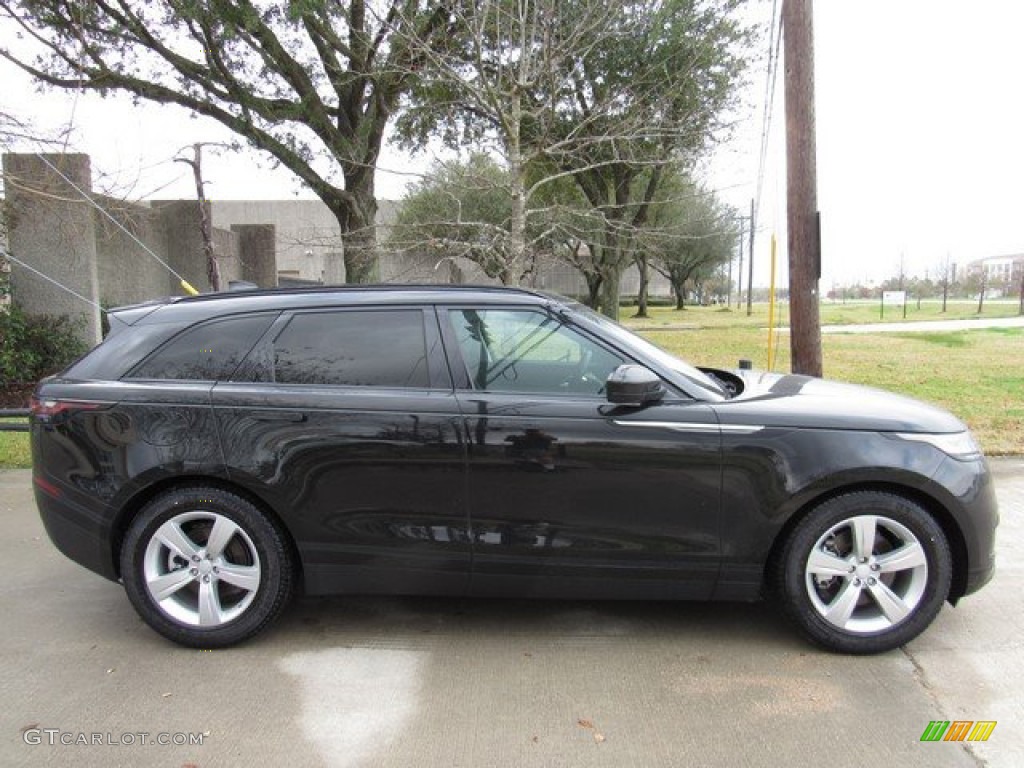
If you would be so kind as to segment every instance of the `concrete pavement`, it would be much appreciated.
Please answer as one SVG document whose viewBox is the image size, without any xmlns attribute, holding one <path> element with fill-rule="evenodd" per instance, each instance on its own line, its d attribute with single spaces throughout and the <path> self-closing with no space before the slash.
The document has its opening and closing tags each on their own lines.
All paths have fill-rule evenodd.
<svg viewBox="0 0 1024 768">
<path fill-rule="evenodd" d="M 375 766 L 727 766 L 731 768 L 773 765 L 1024 766 L 1024 619 L 1020 610 L 1024 576 L 1018 552 L 1024 539 L 1024 460 L 993 460 L 1002 512 L 997 577 L 985 590 L 944 611 L 928 632 L 905 649 L 866 659 L 833 655 L 809 647 L 769 605 L 499 602 L 402 598 L 337 598 L 300 601 L 273 629 L 239 648 L 214 652 L 187 651 L 162 640 L 137 619 L 119 586 L 92 575 L 56 553 L 38 522 L 27 471 L 0 472 L 0 614 L 4 619 L 0 666 L 4 706 L 0 710 L 0 764 L 7 766 Z M 930 720 L 995 720 L 999 723 L 986 743 L 919 742 Z M 162 736 L 167 741 L 189 739 L 202 744 L 149 744 Z M 95 733 L 104 744 L 62 744 L 60 740 L 90 741 Z"/>
</svg>

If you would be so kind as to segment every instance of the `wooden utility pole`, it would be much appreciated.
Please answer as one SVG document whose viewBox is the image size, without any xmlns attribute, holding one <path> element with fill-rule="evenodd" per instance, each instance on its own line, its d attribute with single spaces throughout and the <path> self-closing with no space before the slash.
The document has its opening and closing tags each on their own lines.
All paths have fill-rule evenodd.
<svg viewBox="0 0 1024 768">
<path fill-rule="evenodd" d="M 743 267 L 744 261 L 742 236 L 741 235 L 739 246 L 739 261 L 737 273 L 737 310 L 741 309 L 742 303 L 743 277 Z"/>
<path fill-rule="evenodd" d="M 731 257 L 728 263 L 727 298 L 726 308 L 731 308 L 732 280 L 733 260 Z M 742 217 L 737 217 L 740 224 L 740 232 L 739 253 L 742 259 L 742 243 L 743 221 Z"/>
<path fill-rule="evenodd" d="M 750 226 L 748 256 L 748 281 L 747 286 L 748 290 L 747 301 L 747 316 L 751 316 L 752 312 L 752 287 L 754 259 L 754 216 L 755 200 L 752 198 L 750 212 Z"/>
<path fill-rule="evenodd" d="M 813 25 L 812 0 L 782 0 L 782 24 L 784 40 L 787 177 L 787 218 L 789 262 L 791 368 L 794 373 L 821 377 L 823 372 L 821 344 L 818 284 L 821 272 L 820 236 L 817 211 Z"/>
</svg>

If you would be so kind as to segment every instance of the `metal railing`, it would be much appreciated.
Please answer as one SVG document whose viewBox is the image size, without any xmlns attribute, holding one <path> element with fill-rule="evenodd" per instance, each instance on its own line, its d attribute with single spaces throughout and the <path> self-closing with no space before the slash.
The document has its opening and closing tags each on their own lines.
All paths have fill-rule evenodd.
<svg viewBox="0 0 1024 768">
<path fill-rule="evenodd" d="M 0 432 L 7 431 L 24 432 L 28 432 L 30 428 L 28 420 L 30 411 L 27 407 L 22 409 L 0 409 Z M 20 421 L 7 421 L 16 419 Z"/>
</svg>

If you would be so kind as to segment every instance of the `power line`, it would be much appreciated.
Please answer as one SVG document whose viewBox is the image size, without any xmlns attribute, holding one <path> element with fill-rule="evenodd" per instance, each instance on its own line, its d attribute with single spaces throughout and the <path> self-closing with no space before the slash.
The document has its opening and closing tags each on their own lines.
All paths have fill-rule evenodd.
<svg viewBox="0 0 1024 768">
<path fill-rule="evenodd" d="M 773 0 L 772 11 L 772 17 L 770 23 L 769 54 L 766 72 L 765 93 L 756 187 L 754 212 L 755 216 L 759 213 L 767 158 L 768 142 L 773 115 L 774 97 L 776 89 L 777 73 L 782 35 L 782 17 L 778 10 L 778 0 Z"/>
<path fill-rule="evenodd" d="M 48 282 L 76 297 L 105 313 L 106 311 L 99 303 L 86 297 L 40 271 L 10 254 L 9 252 L 0 253 L 0 258 L 10 261 L 31 272 Z"/>
<path fill-rule="evenodd" d="M 147 253 L 163 266 L 180 281 L 187 284 L 187 280 L 160 257 L 139 238 L 92 198 L 45 157 L 42 153 L 36 152 L 36 156 L 55 173 L 75 190 L 84 199 L 122 231 Z"/>
</svg>

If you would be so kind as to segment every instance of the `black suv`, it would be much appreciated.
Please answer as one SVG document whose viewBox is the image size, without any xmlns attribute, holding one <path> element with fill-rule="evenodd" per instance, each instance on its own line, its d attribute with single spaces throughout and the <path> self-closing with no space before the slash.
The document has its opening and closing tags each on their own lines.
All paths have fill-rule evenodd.
<svg viewBox="0 0 1024 768">
<path fill-rule="evenodd" d="M 180 643 L 198 647 L 225 646 L 255 634 L 278 615 L 294 592 L 614 598 L 753 600 L 770 590 L 812 641 L 854 654 L 891 649 L 920 634 L 943 605 L 985 585 L 992 575 L 996 504 L 986 463 L 964 425 L 943 411 L 896 395 L 799 376 L 696 369 L 574 302 L 534 292 L 495 288 L 384 286 L 247 292 L 179 299 L 113 310 L 108 339 L 63 373 L 38 385 L 31 420 L 35 494 L 49 536 L 65 555 L 107 578 L 122 580 L 132 605 L 155 630 Z"/>
</svg>

